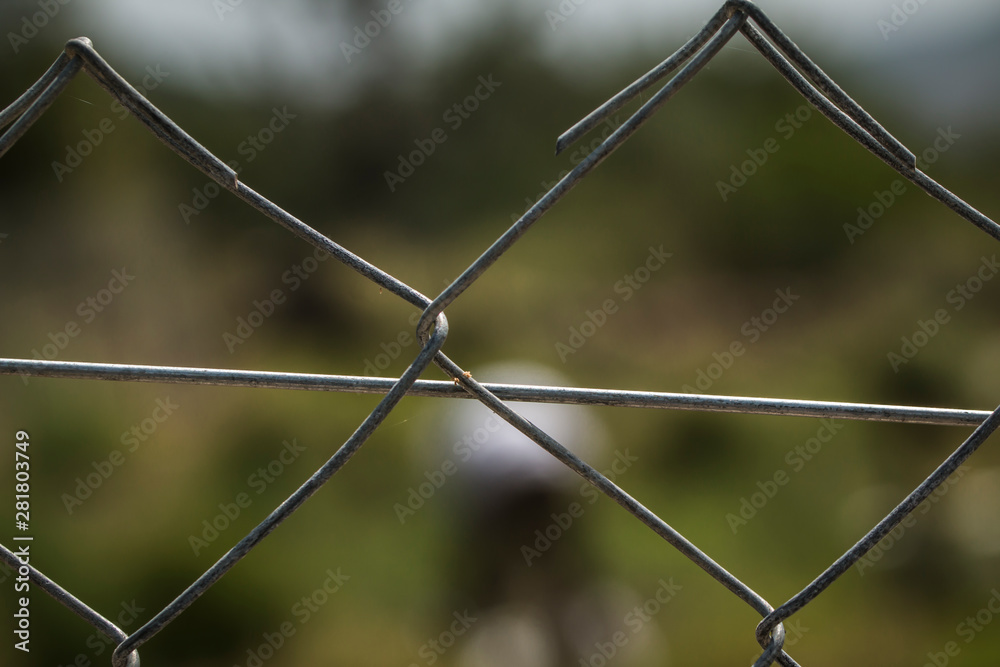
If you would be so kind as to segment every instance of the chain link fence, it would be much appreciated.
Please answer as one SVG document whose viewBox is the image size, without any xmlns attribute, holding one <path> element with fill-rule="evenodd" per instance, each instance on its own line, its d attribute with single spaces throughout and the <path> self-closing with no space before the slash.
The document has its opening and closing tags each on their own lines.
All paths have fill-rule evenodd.
<svg viewBox="0 0 1000 667">
<path fill-rule="evenodd" d="M 887 405 L 489 383 L 480 382 L 442 352 L 449 330 L 446 310 L 543 216 L 637 130 L 683 86 L 696 76 L 738 32 L 820 113 L 913 184 L 1000 242 L 1000 226 L 926 175 L 916 157 L 851 98 L 750 1 L 730 0 L 710 19 L 703 29 L 668 59 L 632 83 L 557 139 L 557 153 L 571 146 L 649 88 L 668 77 L 668 81 L 547 192 L 453 282 L 433 299 L 347 250 L 242 183 L 231 166 L 217 158 L 160 111 L 104 61 L 86 38 L 72 39 L 50 69 L 16 101 L 0 113 L 0 128 L 9 127 L 0 139 L 0 157 L 29 130 L 79 72 L 87 73 L 167 146 L 223 188 L 315 248 L 332 257 L 423 312 L 415 323 L 420 350 L 399 379 L 368 377 L 16 359 L 0 359 L 0 374 L 42 377 L 269 388 L 378 394 L 384 397 L 335 454 L 257 526 L 159 612 L 128 633 L 29 563 L 24 545 L 0 546 L 1 560 L 92 625 L 116 645 L 111 662 L 116 667 L 139 665 L 139 649 L 161 632 L 335 475 L 378 429 L 405 395 L 477 400 L 622 507 L 762 617 L 754 632 L 762 650 L 754 666 L 799 664 L 785 651 L 787 623 L 849 570 L 870 563 L 873 548 L 902 523 L 951 476 L 962 473 L 962 466 L 1000 425 L 1000 408 L 993 412 Z M 976 427 L 972 434 L 867 534 L 793 596 L 776 606 L 735 576 L 677 530 L 511 407 L 510 401 L 689 410 Z M 452 379 L 443 381 L 419 379 L 432 363 Z M 338 573 L 330 572 L 330 581 L 339 586 Z"/>
</svg>

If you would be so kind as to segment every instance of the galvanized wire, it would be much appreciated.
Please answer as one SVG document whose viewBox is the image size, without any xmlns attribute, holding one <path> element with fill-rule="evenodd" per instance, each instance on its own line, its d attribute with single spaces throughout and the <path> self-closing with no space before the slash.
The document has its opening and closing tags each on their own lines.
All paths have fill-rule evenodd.
<svg viewBox="0 0 1000 667">
<path fill-rule="evenodd" d="M 919 424 L 978 426 L 990 415 L 989 411 L 791 399 L 748 397 L 490 383 L 481 385 L 498 398 L 510 401 L 738 413 Z M 386 394 L 399 380 L 389 378 L 221 369 L 193 368 L 0 358 L 0 374 L 70 379 L 89 379 L 322 391 L 368 394 Z M 452 381 L 417 380 L 407 394 L 413 396 L 473 398 L 471 394 Z"/>
<path fill-rule="evenodd" d="M 15 553 L 0 545 L 0 559 L 13 567 L 28 567 L 30 580 L 117 644 L 111 661 L 115 667 L 138 664 L 138 649 L 174 620 L 327 482 L 360 448 L 405 395 L 477 399 L 625 509 L 762 616 L 755 633 L 763 651 L 754 666 L 798 664 L 784 651 L 784 621 L 815 599 L 915 509 L 1000 427 L 1000 412 L 874 404 L 487 383 L 480 383 L 441 352 L 449 330 L 444 311 L 569 191 L 645 123 L 678 90 L 692 79 L 738 31 L 815 107 L 841 129 L 913 183 L 994 238 L 1000 240 L 1000 226 L 919 170 L 914 155 L 843 91 L 755 5 L 747 0 L 728 0 L 699 33 L 674 54 L 575 125 L 557 140 L 557 152 L 567 148 L 602 120 L 680 67 L 680 71 L 550 190 L 434 300 L 345 249 L 239 181 L 236 172 L 193 139 L 115 72 L 84 37 L 72 40 L 45 74 L 0 115 L 0 129 L 10 126 L 0 138 L 0 158 L 32 126 L 79 71 L 86 72 L 178 155 L 223 187 L 284 228 L 423 311 L 416 330 L 423 347 L 399 379 L 275 372 L 10 359 L 0 359 L 0 374 L 71 379 L 154 382 L 384 394 L 382 400 L 334 455 L 247 535 L 165 607 L 128 635 L 31 565 L 21 563 Z M 801 591 L 776 608 L 659 517 L 512 408 L 507 401 L 577 404 L 976 426 L 969 438 L 878 524 Z M 433 361 L 451 380 L 435 381 L 418 379 Z"/>
</svg>

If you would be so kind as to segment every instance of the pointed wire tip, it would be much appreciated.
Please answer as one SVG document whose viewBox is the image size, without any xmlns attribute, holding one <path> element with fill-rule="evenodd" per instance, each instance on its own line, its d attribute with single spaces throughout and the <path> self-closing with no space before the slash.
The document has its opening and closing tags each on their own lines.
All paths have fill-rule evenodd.
<svg viewBox="0 0 1000 667">
<path fill-rule="evenodd" d="M 571 143 L 569 136 L 566 135 L 569 133 L 565 133 L 557 138 L 555 149 L 555 155 L 557 156 L 563 152 Z"/>
<path fill-rule="evenodd" d="M 557 138 L 555 154 L 558 155 L 577 141 L 609 113 L 599 108 L 587 116 L 576 123 Z"/>
</svg>

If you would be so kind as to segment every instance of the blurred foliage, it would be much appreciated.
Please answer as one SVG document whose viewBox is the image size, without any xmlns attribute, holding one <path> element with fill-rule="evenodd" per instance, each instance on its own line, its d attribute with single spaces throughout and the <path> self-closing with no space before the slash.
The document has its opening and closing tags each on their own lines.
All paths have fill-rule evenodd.
<svg viewBox="0 0 1000 667">
<path fill-rule="evenodd" d="M 711 393 L 986 408 L 998 402 L 1000 287 L 990 282 L 958 312 L 945 299 L 995 251 L 988 237 L 911 187 L 852 244 L 843 230 L 898 177 L 816 113 L 786 138 L 777 125 L 804 102 L 757 56 L 731 48 L 559 205 L 447 311 L 452 330 L 445 351 L 471 372 L 494 361 L 524 359 L 558 368 L 580 386 L 682 391 L 738 340 L 747 348 L 710 387 Z M 293 291 L 281 277 L 312 250 L 232 197 L 220 196 L 186 224 L 179 210 L 207 180 L 158 143 L 134 119 L 118 120 L 104 91 L 81 76 L 0 163 L 0 295 L 4 357 L 30 357 L 72 320 L 82 325 L 58 359 L 355 374 L 412 328 L 413 308 L 330 260 Z M 285 107 L 296 117 L 243 171 L 240 179 L 347 248 L 429 295 L 436 295 L 580 156 L 551 154 L 557 135 L 662 56 L 637 54 L 585 84 L 567 81 L 539 60 L 516 25 L 508 25 L 413 84 L 373 77 L 351 105 L 335 109 L 279 99 L 238 100 L 192 93 L 176 75 L 148 97 L 222 159 L 239 158 L 239 145 Z M 329 458 L 378 401 L 372 396 L 3 377 L 0 433 L 31 432 L 36 565 L 109 618 L 134 598 L 144 621 L 174 597 Z M 436 496 L 402 527 L 392 509 L 424 476 L 436 402 L 410 397 L 333 481 L 142 652 L 144 665 L 247 664 L 247 652 L 292 616 L 293 606 L 339 568 L 351 579 L 268 664 L 425 664 L 416 650 L 450 621 L 455 508 Z M 926 476 L 969 432 L 959 428 L 849 423 L 735 536 L 726 520 L 820 428 L 816 420 L 595 408 L 616 449 L 628 447 L 641 461 L 622 486 L 775 605 L 797 592 Z M 863 646 L 870 664 L 917 664 L 955 638 L 955 625 L 984 606 L 999 578 L 997 548 L 968 539 L 996 525 L 997 495 L 974 479 L 994 479 L 997 455 L 987 447 L 970 462 L 968 476 L 863 576 L 851 572 L 798 616 L 807 631 L 791 652 L 803 665 L 843 665 Z M 745 665 L 754 652 L 752 611 L 604 498 L 574 529 L 600 565 L 602 578 L 647 595 L 668 575 L 685 587 L 655 625 L 662 640 L 635 664 Z M 989 215 L 1000 211 L 993 167 L 1000 143 L 996 128 L 956 129 L 962 136 L 928 173 Z M 37 642 L 27 663 L 4 643 L 4 664 L 69 665 L 79 653 L 106 665 L 85 643 L 92 630 L 36 591 L 32 603 Z M 62 499 L 166 398 L 181 406 L 71 515 Z M 0 94 L 11 101 L 41 74 L 59 50 L 53 29 L 15 58 L 5 53 Z M 858 97 L 908 146 L 932 146 L 938 128 L 910 126 L 905 110 L 866 92 Z M 940 307 L 952 318 L 897 374 L 886 359 Z M 222 337 L 276 288 L 288 299 L 231 354 Z M 384 174 L 439 126 L 448 139 L 392 193 Z M 188 539 L 242 491 L 254 502 L 195 557 Z M 51 165 L 108 117 L 116 126 L 78 167 L 57 182 Z M 608 298 L 620 308 L 562 364 L 556 348 Z M 77 309 L 123 267 L 137 278 L 91 323 Z M 473 92 L 481 75 L 503 84 L 455 130 L 443 121 L 445 111 Z M 661 246 L 674 256 L 626 301 L 614 286 Z M 258 495 L 247 482 L 294 438 L 306 451 Z M 724 202 L 717 186 L 773 136 L 779 148 Z M 753 343 L 742 330 L 785 288 L 801 298 Z M 962 665 L 995 663 L 1000 634 L 989 627 L 962 651 Z M 383 374 L 398 375 L 417 351 L 411 337 Z M 138 82 L 142 65 L 114 60 L 111 64 Z M 852 72 L 834 73 L 851 92 Z"/>
</svg>

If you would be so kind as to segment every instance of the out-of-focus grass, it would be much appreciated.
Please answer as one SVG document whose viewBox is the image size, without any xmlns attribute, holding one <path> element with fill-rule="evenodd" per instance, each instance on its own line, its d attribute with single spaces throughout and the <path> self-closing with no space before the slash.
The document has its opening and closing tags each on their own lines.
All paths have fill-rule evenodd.
<svg viewBox="0 0 1000 667">
<path fill-rule="evenodd" d="M 988 238 L 912 188 L 853 245 L 842 228 L 897 177 L 815 113 L 727 202 L 716 185 L 803 102 L 773 76 L 755 74 L 761 66 L 732 57 L 699 78 L 543 220 L 451 308 L 447 354 L 473 372 L 491 362 L 524 358 L 560 369 L 577 385 L 679 391 L 737 340 L 747 349 L 711 387 L 710 392 L 988 408 L 996 401 L 998 288 L 990 282 L 897 374 L 885 357 L 918 328 L 993 251 Z M 177 211 L 205 181 L 129 119 L 59 185 L 49 163 L 108 111 L 72 99 L 104 100 L 94 83 L 80 80 L 0 163 L 3 210 L 0 270 L 4 357 L 29 357 L 124 265 L 138 278 L 60 354 L 61 359 L 358 374 L 410 325 L 411 307 L 331 261 L 293 292 L 281 277 L 311 249 L 240 203 L 222 196 L 187 225 Z M 2 432 L 32 432 L 37 566 L 106 614 L 134 598 L 150 615 L 167 603 L 332 455 L 376 403 L 377 397 L 265 390 L 119 384 L 0 377 Z M 374 89 L 349 110 L 295 109 L 299 117 L 245 172 L 243 180 L 350 249 L 432 297 L 482 252 L 572 159 L 550 156 L 555 135 L 609 94 L 604 87 L 581 91 L 499 48 L 486 48 L 430 81 L 417 97 Z M 428 399 L 407 398 L 335 479 L 142 653 L 151 664 L 246 664 L 246 652 L 293 615 L 293 605 L 339 567 L 352 578 L 269 663 L 409 664 L 451 614 L 456 513 L 442 493 L 401 526 L 392 509 L 424 473 Z M 628 447 L 641 460 L 621 485 L 776 605 L 804 586 L 958 445 L 969 429 L 848 423 L 812 460 L 792 473 L 787 455 L 817 433 L 817 420 L 594 408 L 616 448 Z M 793 651 L 804 665 L 843 664 L 863 645 L 873 663 L 914 664 L 949 640 L 954 626 L 984 603 L 996 581 L 996 555 L 975 553 L 949 530 L 945 508 L 978 497 L 945 496 L 870 572 L 849 574 L 800 615 L 807 631 Z M 752 612 L 604 498 L 576 525 L 606 579 L 645 595 L 670 575 L 685 589 L 654 624 L 659 643 L 639 664 L 729 664 L 754 654 Z M 166 87 L 150 97 L 223 158 L 282 101 L 246 103 L 185 97 Z M 506 83 L 393 194 L 382 175 L 484 71 Z M 968 136 L 956 144 L 930 173 L 988 213 L 998 208 L 987 167 L 997 149 L 996 136 Z M 188 539 L 248 485 L 248 477 L 293 438 L 307 448 L 202 554 L 194 555 Z M 181 407 L 70 516 L 62 499 L 166 396 Z M 32 602 L 40 640 L 31 664 L 70 664 L 91 631 L 36 592 Z M 231 354 L 221 337 L 275 288 L 288 300 Z M 780 469 L 790 482 L 734 535 L 725 518 Z M 563 364 L 555 346 L 609 298 L 619 309 Z M 674 256 L 626 301 L 614 286 L 660 245 Z M 742 329 L 788 287 L 801 298 L 753 343 Z M 902 116 L 883 120 L 915 147 L 933 141 L 935 129 L 909 127 Z M 7 100 L 42 70 L 24 65 L 1 82 Z M 979 472 L 997 467 L 996 456 L 988 447 L 968 464 Z M 412 343 L 382 372 L 397 375 L 417 352 Z M 973 648 L 984 656 L 997 647 L 996 633 L 984 632 Z M 642 67 L 623 66 L 623 82 Z"/>
</svg>

